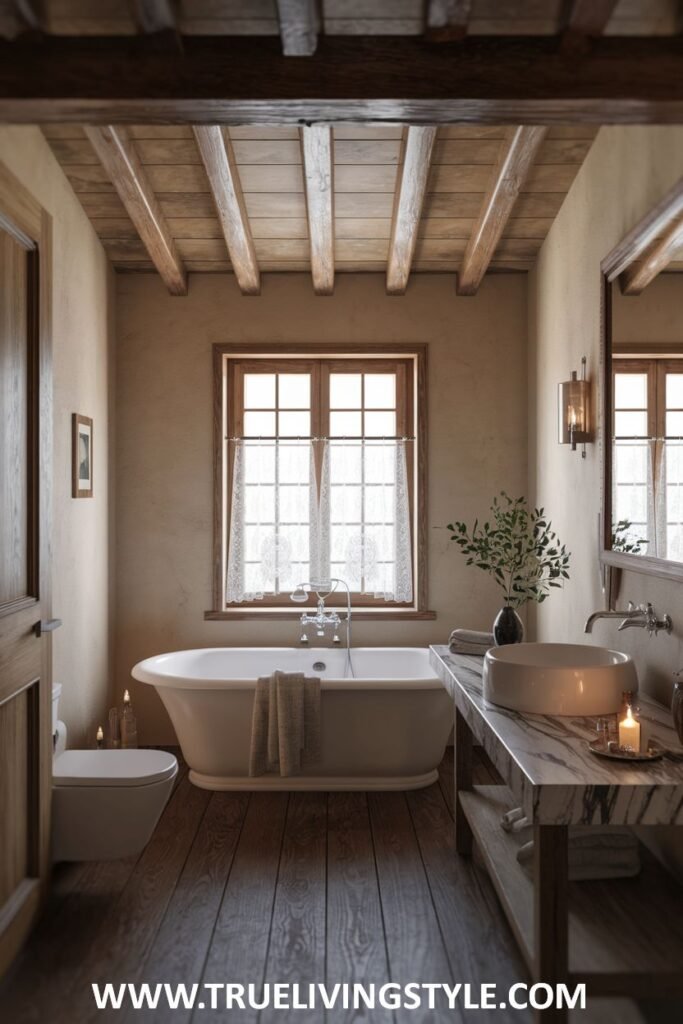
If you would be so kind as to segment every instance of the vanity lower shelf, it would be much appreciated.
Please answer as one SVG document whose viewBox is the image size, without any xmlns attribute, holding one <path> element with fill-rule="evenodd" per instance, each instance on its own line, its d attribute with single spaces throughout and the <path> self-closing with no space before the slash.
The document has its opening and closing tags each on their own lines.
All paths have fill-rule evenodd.
<svg viewBox="0 0 683 1024">
<path fill-rule="evenodd" d="M 590 994 L 624 996 L 626 976 L 629 995 L 650 995 L 655 977 L 658 994 L 680 993 L 683 950 L 683 914 L 679 911 L 683 899 L 680 885 L 647 850 L 642 848 L 642 873 L 635 878 L 569 883 L 569 982 L 585 982 Z M 482 857 L 530 971 L 534 964 L 534 885 L 532 876 L 516 860 L 519 838 L 505 832 L 500 825 L 501 816 L 516 804 L 507 786 L 475 786 L 470 792 L 460 791 L 459 799 Z"/>
</svg>

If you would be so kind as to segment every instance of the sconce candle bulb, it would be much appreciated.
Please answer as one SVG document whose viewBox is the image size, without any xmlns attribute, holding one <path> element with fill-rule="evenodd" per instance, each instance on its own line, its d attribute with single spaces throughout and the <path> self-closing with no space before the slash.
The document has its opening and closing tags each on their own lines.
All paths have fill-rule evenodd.
<svg viewBox="0 0 683 1024">
<path fill-rule="evenodd" d="M 590 440 L 589 417 L 589 383 L 586 379 L 586 358 L 584 355 L 582 362 L 581 378 L 575 370 L 568 381 L 560 383 L 558 392 L 559 432 L 558 440 L 560 444 L 570 444 L 572 452 L 576 450 L 577 444 L 583 444 L 582 457 L 586 458 L 585 445 Z"/>
<path fill-rule="evenodd" d="M 97 749 L 102 749 L 104 741 L 104 732 L 102 726 L 100 725 L 97 730 L 96 735 L 96 741 Z"/>
</svg>

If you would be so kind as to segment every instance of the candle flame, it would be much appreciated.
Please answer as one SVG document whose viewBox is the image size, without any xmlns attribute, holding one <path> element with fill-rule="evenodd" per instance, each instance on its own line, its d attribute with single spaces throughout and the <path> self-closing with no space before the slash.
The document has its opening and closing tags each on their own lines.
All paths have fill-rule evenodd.
<svg viewBox="0 0 683 1024">
<path fill-rule="evenodd" d="M 124 692 L 123 699 L 123 703 L 125 704 L 129 704 L 130 702 L 130 695 L 128 690 L 127 688 Z"/>
<path fill-rule="evenodd" d="M 626 718 L 622 724 L 629 726 L 633 725 L 634 723 L 631 707 L 628 707 L 626 713 Z"/>
</svg>

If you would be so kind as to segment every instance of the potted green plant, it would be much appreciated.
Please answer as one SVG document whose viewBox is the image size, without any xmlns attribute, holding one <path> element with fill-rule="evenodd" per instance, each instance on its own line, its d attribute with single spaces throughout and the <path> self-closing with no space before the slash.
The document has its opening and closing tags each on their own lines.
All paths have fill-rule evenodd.
<svg viewBox="0 0 683 1024">
<path fill-rule="evenodd" d="M 491 509 L 491 520 L 480 524 L 476 519 L 471 531 L 464 522 L 457 522 L 448 525 L 452 540 L 459 546 L 469 565 L 475 565 L 492 576 L 504 593 L 504 604 L 494 623 L 493 632 L 496 645 L 522 642 L 525 630 L 516 610 L 530 600 L 540 603 L 546 599 L 551 589 L 561 587 L 569 577 L 569 553 L 553 531 L 543 508 L 531 509 L 525 497 L 513 499 L 502 491 L 499 497 L 494 497 Z"/>
</svg>

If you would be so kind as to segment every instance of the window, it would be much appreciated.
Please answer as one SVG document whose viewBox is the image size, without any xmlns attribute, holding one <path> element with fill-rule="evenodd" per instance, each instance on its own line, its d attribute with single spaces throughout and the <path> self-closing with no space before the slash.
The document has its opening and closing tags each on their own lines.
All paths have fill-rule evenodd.
<svg viewBox="0 0 683 1024">
<path fill-rule="evenodd" d="M 625 522 L 630 525 L 619 537 L 618 546 L 635 544 L 641 553 L 683 562 L 683 357 L 679 359 L 616 359 L 613 363 L 614 409 L 613 435 L 614 439 L 613 468 L 613 523 Z"/>
<path fill-rule="evenodd" d="M 362 354 L 335 348 L 333 355 L 300 348 L 276 359 L 262 347 L 216 346 L 217 419 L 221 433 L 217 440 L 216 559 L 216 613 L 294 611 L 288 595 L 301 583 L 341 579 L 349 585 L 354 606 L 373 613 L 424 612 L 425 570 L 417 512 L 424 516 L 425 465 L 417 446 L 424 414 L 424 346 L 367 346 Z"/>
</svg>

